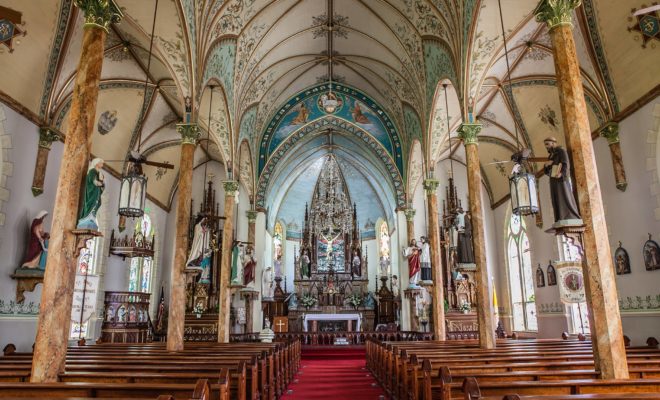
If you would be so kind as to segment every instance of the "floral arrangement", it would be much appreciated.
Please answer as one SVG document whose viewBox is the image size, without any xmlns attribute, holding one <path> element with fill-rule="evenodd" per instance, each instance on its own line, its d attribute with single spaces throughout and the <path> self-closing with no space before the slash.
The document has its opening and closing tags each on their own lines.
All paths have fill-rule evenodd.
<svg viewBox="0 0 660 400">
<path fill-rule="evenodd" d="M 347 303 L 356 308 L 360 306 L 362 302 L 362 299 L 360 295 L 355 293 L 347 297 L 346 302 L 347 300 Z"/>
<path fill-rule="evenodd" d="M 300 302 L 304 307 L 308 308 L 313 306 L 317 303 L 317 299 L 309 294 L 304 294 L 306 295 L 303 295 L 300 301 Z"/>
<path fill-rule="evenodd" d="M 203 307 L 201 303 L 197 303 L 199 304 L 196 304 L 193 310 L 193 313 L 196 314 L 202 314 L 204 311 Z"/>
<path fill-rule="evenodd" d="M 459 310 L 465 313 L 471 311 L 471 304 L 468 302 L 464 302 L 459 305 Z"/>
</svg>

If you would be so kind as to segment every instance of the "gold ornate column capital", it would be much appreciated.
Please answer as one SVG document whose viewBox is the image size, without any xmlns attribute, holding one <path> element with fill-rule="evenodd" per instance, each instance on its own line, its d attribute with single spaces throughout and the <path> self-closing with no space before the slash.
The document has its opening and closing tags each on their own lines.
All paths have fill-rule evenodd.
<svg viewBox="0 0 660 400">
<path fill-rule="evenodd" d="M 258 211 L 254 210 L 246 210 L 246 215 L 248 219 L 248 223 L 252 224 L 255 223 L 258 215 Z"/>
<path fill-rule="evenodd" d="M 189 144 L 196 145 L 198 140 L 200 136 L 200 131 L 198 125 L 193 123 L 181 123 L 176 125 L 176 131 L 181 135 L 182 139 L 182 144 Z"/>
<path fill-rule="evenodd" d="M 435 194 L 439 185 L 439 180 L 430 178 L 423 180 L 423 185 L 427 195 L 434 194 Z"/>
<path fill-rule="evenodd" d="M 558 26 L 565 25 L 572 27 L 572 11 L 581 4 L 581 0 L 541 0 L 534 12 L 535 17 L 537 22 L 545 22 L 550 30 Z"/>
<path fill-rule="evenodd" d="M 44 148 L 50 150 L 52 143 L 61 139 L 60 135 L 54 131 L 49 127 L 39 127 L 39 147 Z"/>
<path fill-rule="evenodd" d="M 416 213 L 416 211 L 414 208 L 410 207 L 408 208 L 406 208 L 403 210 L 406 218 L 406 220 L 410 222 L 414 220 L 414 217 Z"/>
<path fill-rule="evenodd" d="M 619 143 L 620 139 L 619 138 L 619 124 L 616 122 L 609 122 L 601 129 L 599 133 L 602 137 L 606 138 L 609 145 L 613 145 L 614 144 Z"/>
<path fill-rule="evenodd" d="M 463 141 L 465 146 L 470 145 L 478 145 L 478 136 L 482 128 L 481 124 L 464 124 L 459 127 L 458 132 L 459 136 Z"/>
<path fill-rule="evenodd" d="M 234 197 L 237 193 L 239 188 L 239 184 L 237 181 L 233 180 L 224 180 L 226 181 L 222 181 L 222 182 L 226 197 Z"/>
<path fill-rule="evenodd" d="M 84 27 L 87 28 L 102 28 L 107 34 L 110 24 L 119 23 L 122 19 L 124 15 L 114 0 L 75 0 L 75 5 L 83 11 L 85 20 Z"/>
</svg>

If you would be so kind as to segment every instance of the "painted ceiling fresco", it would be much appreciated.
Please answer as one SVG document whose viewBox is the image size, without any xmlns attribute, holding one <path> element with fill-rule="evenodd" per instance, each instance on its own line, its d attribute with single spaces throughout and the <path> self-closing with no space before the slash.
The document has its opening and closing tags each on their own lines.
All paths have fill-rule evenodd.
<svg viewBox="0 0 660 400">
<path fill-rule="evenodd" d="M 325 0 L 161 0 L 158 6 L 151 61 L 148 54 L 155 0 L 116 0 L 125 15 L 121 23 L 111 27 L 107 37 L 93 149 L 96 156 L 120 160 L 138 147 L 156 160 L 170 160 L 176 167 L 179 138 L 174 125 L 182 117 L 186 97 L 190 98 L 195 116 L 214 144 L 197 148 L 196 161 L 214 159 L 253 176 L 252 200 L 271 210 L 277 200 L 266 197 L 274 181 L 293 166 L 311 161 L 289 154 L 308 139 L 319 137 L 332 125 L 345 137 L 354 136 L 346 149 L 335 143 L 336 150 L 352 154 L 354 164 L 376 169 L 383 182 L 382 206 L 388 209 L 405 199 L 409 179 L 418 177 L 418 161 L 411 163 L 412 145 L 419 139 L 424 169 L 449 156 L 463 162 L 455 130 L 469 113 L 483 123 L 481 157 L 484 180 L 494 205 L 506 195 L 506 179 L 490 164 L 522 145 L 542 154 L 541 139 L 548 134 L 563 137 L 550 38 L 546 27 L 531 16 L 537 0 L 501 0 L 512 83 L 509 89 L 497 0 L 334 0 L 333 30 L 329 31 Z M 28 34 L 12 39 L 12 51 L 0 45 L 0 100 L 13 105 L 39 126 L 50 126 L 66 134 L 68 111 L 80 53 L 83 17 L 71 0 L 32 1 L 6 0 L 2 5 L 22 13 L 21 29 Z M 593 131 L 657 89 L 660 74 L 647 73 L 658 65 L 658 36 L 648 36 L 632 12 L 648 1 L 583 0 L 574 15 L 574 34 Z M 177 171 L 150 171 L 149 196 L 166 209 L 176 187 Z M 343 104 L 334 115 L 322 115 L 313 89 L 325 86 L 329 79 L 350 92 L 338 91 Z M 449 122 L 446 116 L 443 82 L 448 84 Z M 209 122 L 209 84 L 216 85 Z M 334 53 L 327 54 L 328 34 L 333 35 Z M 328 60 L 333 57 L 333 76 L 328 77 Z M 107 166 L 118 173 L 124 166 L 119 163 Z M 304 103 L 306 119 L 300 115 Z"/>
</svg>

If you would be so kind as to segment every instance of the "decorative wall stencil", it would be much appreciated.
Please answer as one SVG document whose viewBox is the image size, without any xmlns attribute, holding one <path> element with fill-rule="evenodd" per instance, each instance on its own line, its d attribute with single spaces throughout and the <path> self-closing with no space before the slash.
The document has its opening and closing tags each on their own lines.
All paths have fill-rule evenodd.
<svg viewBox="0 0 660 400">
<path fill-rule="evenodd" d="M 5 7 L 0 7 L 0 44 L 5 45 L 11 54 L 14 50 L 13 45 L 13 38 L 20 36 L 24 36 L 28 33 L 21 27 L 25 25 L 25 23 L 22 19 L 22 13 Z M 16 44 L 20 43 L 17 39 Z"/>
<path fill-rule="evenodd" d="M 183 88 L 185 89 L 185 94 L 189 94 L 190 90 L 190 84 L 188 67 L 187 56 L 185 52 L 185 48 L 182 31 L 180 29 L 176 30 L 175 38 L 171 39 L 165 39 L 161 37 L 158 37 L 159 46 L 161 47 L 168 58 L 171 66 L 179 79 Z"/>
<path fill-rule="evenodd" d="M 618 275 L 627 274 L 631 274 L 631 269 L 629 256 L 626 250 L 622 247 L 622 243 L 620 240 L 614 254 L 614 263 L 617 276 Z"/>
<path fill-rule="evenodd" d="M 156 170 L 156 179 L 157 181 L 163 178 L 166 174 L 168 170 L 167 168 L 159 167 Z M 169 161 L 165 161 L 164 164 L 170 164 Z"/>
<path fill-rule="evenodd" d="M 639 296 L 635 296 L 635 298 L 629 297 L 619 299 L 619 306 L 620 310 L 625 311 L 641 311 L 656 310 L 660 310 L 660 294 L 655 295 L 646 295 L 645 297 Z"/>
<path fill-rule="evenodd" d="M 542 303 L 538 305 L 539 307 L 539 313 L 544 314 L 563 314 L 565 310 L 564 305 L 558 302 L 555 302 L 551 303 Z"/>
<path fill-rule="evenodd" d="M 100 134 L 104 135 L 110 132 L 114 128 L 116 124 L 118 119 L 116 110 L 105 110 L 99 117 L 97 125 L 97 129 Z"/>
<path fill-rule="evenodd" d="M 634 24 L 628 28 L 628 31 L 637 33 L 635 40 L 639 40 L 641 34 L 642 47 L 646 49 L 648 41 L 656 40 L 660 40 L 660 15 L 657 10 L 654 11 L 635 16 L 635 15 L 628 17 L 629 22 Z M 643 9 L 647 7 L 643 3 L 639 9 Z M 631 10 L 633 15 L 638 9 L 634 8 Z M 651 42 L 651 48 L 655 48 L 655 43 Z M 656 5 L 659 3 L 655 2 L 651 5 Z"/>
<path fill-rule="evenodd" d="M 106 58 L 115 62 L 124 62 L 122 61 L 130 60 L 132 57 L 129 51 L 128 47 L 118 47 L 113 50 L 105 53 Z"/>
<path fill-rule="evenodd" d="M 450 50 L 446 48 L 443 44 L 438 41 L 430 40 L 424 40 L 424 61 L 426 68 L 426 97 L 427 107 L 430 108 L 433 103 L 433 98 L 437 85 L 442 79 L 446 78 L 450 79 L 455 85 L 458 81 Z M 458 90 L 459 98 L 462 91 Z"/>
<path fill-rule="evenodd" d="M 657 242 L 654 241 L 649 233 L 648 238 L 643 247 L 643 256 L 646 270 L 649 271 L 660 269 L 660 247 Z"/>
<path fill-rule="evenodd" d="M 236 53 L 236 39 L 226 39 L 217 44 L 210 52 L 204 70 L 203 78 L 201 83 L 202 87 L 206 85 L 210 79 L 214 78 L 221 82 L 227 100 L 229 115 L 233 117 L 234 75 L 234 68 Z"/>
<path fill-rule="evenodd" d="M 335 13 L 333 16 L 333 27 L 332 31 L 334 37 L 348 39 L 348 31 L 345 27 L 350 26 L 348 21 L 349 17 L 340 15 Z M 315 27 L 312 32 L 314 39 L 321 37 L 326 37 L 328 30 L 327 31 L 328 15 L 325 13 L 312 17 L 312 22 L 311 26 Z"/>
<path fill-rule="evenodd" d="M 38 315 L 39 309 L 39 304 L 35 304 L 34 302 L 26 303 L 18 303 L 13 300 L 6 301 L 4 300 L 0 300 L 0 315 Z"/>
<path fill-rule="evenodd" d="M 493 164 L 499 173 L 504 177 L 508 178 L 508 175 L 506 170 L 504 166 L 504 161 L 500 160 L 496 158 L 493 158 Z"/>
<path fill-rule="evenodd" d="M 247 141 L 243 141 L 240 146 L 239 153 L 239 177 L 240 181 L 244 186 L 250 199 L 251 203 L 254 192 L 254 176 L 252 164 L 252 159 L 250 149 Z"/>
</svg>

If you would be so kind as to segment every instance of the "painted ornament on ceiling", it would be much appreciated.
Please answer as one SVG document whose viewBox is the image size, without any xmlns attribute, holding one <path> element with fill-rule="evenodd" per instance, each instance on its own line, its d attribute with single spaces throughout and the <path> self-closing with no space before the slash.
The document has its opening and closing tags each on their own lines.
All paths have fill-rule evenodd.
<svg viewBox="0 0 660 400">
<path fill-rule="evenodd" d="M 557 130 L 559 126 L 559 121 L 557 117 L 556 112 L 547 105 L 540 110 L 538 116 L 543 123 L 549 126 L 552 130 Z"/>
<path fill-rule="evenodd" d="M 101 135 L 105 135 L 109 133 L 115 126 L 118 120 L 117 115 L 117 110 L 106 110 L 100 115 L 97 126 L 98 131 Z"/>
<path fill-rule="evenodd" d="M 627 19 L 634 24 L 628 28 L 628 32 L 635 32 L 641 35 L 642 47 L 646 49 L 648 41 L 656 40 L 660 40 L 660 16 L 658 12 L 658 3 L 656 2 L 646 10 L 647 6 L 643 4 L 641 6 L 640 13 L 636 13 L 637 9 L 633 8 L 630 13 L 634 14 Z M 655 48 L 655 43 L 652 43 L 650 47 Z M 635 37 L 635 41 L 640 38 Z"/>
<path fill-rule="evenodd" d="M 22 13 L 5 7 L 0 7 L 0 44 L 4 44 L 8 48 L 10 53 L 14 52 L 13 43 L 13 38 L 20 36 L 24 36 L 28 33 L 20 27 L 25 24 L 22 20 Z M 20 43 L 17 39 L 16 44 Z"/>
</svg>

